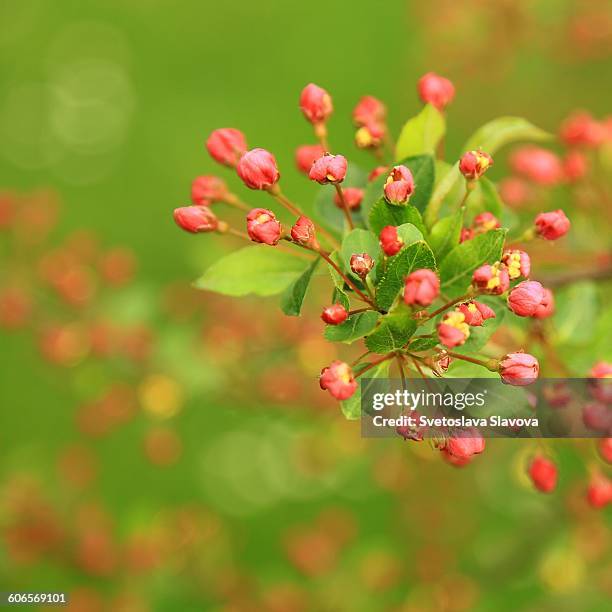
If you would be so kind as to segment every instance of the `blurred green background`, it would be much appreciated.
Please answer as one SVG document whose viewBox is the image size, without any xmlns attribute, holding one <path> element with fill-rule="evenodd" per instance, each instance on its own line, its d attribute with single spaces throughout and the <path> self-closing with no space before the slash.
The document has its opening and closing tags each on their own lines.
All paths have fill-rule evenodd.
<svg viewBox="0 0 612 612">
<path fill-rule="evenodd" d="M 293 169 L 294 147 L 312 141 L 311 128 L 301 117 L 296 100 L 302 87 L 311 80 L 331 91 L 336 111 L 329 125 L 334 149 L 368 165 L 366 153 L 354 151 L 350 111 L 361 95 L 372 94 L 387 102 L 392 132 L 419 109 L 414 83 L 426 70 L 448 75 L 459 92 L 448 113 L 447 151 L 450 157 L 477 126 L 501 114 L 519 115 L 552 132 L 570 111 L 584 107 L 598 117 L 610 111 L 612 8 L 609 2 L 554 0 L 397 2 L 247 2 L 96 0 L 87 2 L 10 0 L 0 3 L 0 189 L 23 195 L 42 188 L 57 193 L 62 213 L 47 242 L 25 247 L 18 260 L 35 271 L 38 259 L 82 228 L 95 233 L 99 251 L 122 244 L 132 250 L 139 264 L 135 279 L 113 291 L 98 287 L 85 308 L 71 310 L 35 290 L 34 301 L 45 304 L 43 323 L 84 324 L 102 316 L 120 326 L 145 326 L 155 339 L 145 358 L 84 359 L 77 349 L 64 368 L 40 357 L 38 333 L 0 332 L 0 517 L 5 538 L 0 546 L 0 590 L 69 590 L 74 610 L 604 610 L 612 592 L 609 515 L 593 515 L 575 500 L 585 463 L 597 460 L 590 446 L 555 445 L 565 487 L 553 497 L 535 496 L 521 473 L 522 443 L 496 440 L 469 470 L 451 470 L 428 450 L 385 441 L 363 443 L 356 424 L 342 422 L 333 404 L 318 396 L 314 376 L 332 350 L 316 339 L 317 322 L 279 322 L 270 302 L 193 295 L 187 285 L 227 247 L 219 237 L 186 236 L 172 223 L 171 209 L 188 202 L 190 182 L 197 174 L 218 172 L 203 145 L 212 128 L 233 126 L 245 131 L 250 145 L 266 147 L 276 154 L 287 191 L 295 200 L 311 200 L 316 190 Z M 129 387 L 126 413 L 92 436 L 103 409 L 96 403 L 115 383 Z M 10 261 L 13 244 L 2 241 L 2 283 L 21 273 Z M 93 402 L 89 430 L 77 411 Z M 284 374 L 292 360 L 305 364 L 301 372 Z M 263 204 L 263 194 L 249 193 L 248 202 Z M 87 265 L 88 251 L 73 249 Z M 240 193 L 237 178 L 223 176 Z M 492 178 L 505 175 L 500 163 Z"/>
</svg>

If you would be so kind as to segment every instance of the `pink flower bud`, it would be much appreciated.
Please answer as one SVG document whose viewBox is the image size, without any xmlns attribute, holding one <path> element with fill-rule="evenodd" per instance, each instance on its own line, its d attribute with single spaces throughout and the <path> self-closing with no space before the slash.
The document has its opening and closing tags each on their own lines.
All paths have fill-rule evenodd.
<svg viewBox="0 0 612 612">
<path fill-rule="evenodd" d="M 338 325 L 344 322 L 348 318 L 348 313 L 344 306 L 339 303 L 337 303 L 327 307 L 322 311 L 321 318 L 326 324 L 333 325 Z"/>
<path fill-rule="evenodd" d="M 202 233 L 216 231 L 219 225 L 218 219 L 210 209 L 200 206 L 189 206 L 174 209 L 174 219 L 177 225 L 184 230 L 193 233 Z"/>
<path fill-rule="evenodd" d="M 597 472 L 592 475 L 587 491 L 587 501 L 593 508 L 600 509 L 612 502 L 612 481 L 601 473 Z"/>
<path fill-rule="evenodd" d="M 276 218 L 273 212 L 269 210 L 261 208 L 255 208 L 248 213 L 247 218 L 247 231 L 249 236 L 252 241 L 259 243 L 267 244 L 272 246 L 277 244 L 280 239 L 281 233 L 281 225 Z"/>
<path fill-rule="evenodd" d="M 392 204 L 402 205 L 407 203 L 414 190 L 414 180 L 411 171 L 405 166 L 400 165 L 393 167 L 385 183 L 384 190 L 385 196 L 388 202 Z"/>
<path fill-rule="evenodd" d="M 368 178 L 368 182 L 373 182 L 377 178 L 383 174 L 387 173 L 389 169 L 387 166 L 377 166 L 369 173 Z"/>
<path fill-rule="evenodd" d="M 473 272 L 473 283 L 481 292 L 496 295 L 500 295 L 509 289 L 509 279 L 508 270 L 498 262 L 493 265 L 485 264 Z"/>
<path fill-rule="evenodd" d="M 445 440 L 444 444 L 441 448 L 457 459 L 462 460 L 469 460 L 475 455 L 483 452 L 485 448 L 485 440 L 476 428 L 470 428 L 462 430 L 457 430 L 451 436 Z"/>
<path fill-rule="evenodd" d="M 519 208 L 532 198 L 533 196 L 531 188 L 527 182 L 521 178 L 517 177 L 508 177 L 499 182 L 498 187 L 501 199 L 511 208 Z"/>
<path fill-rule="evenodd" d="M 431 269 L 418 269 L 409 274 L 405 279 L 404 298 L 404 302 L 408 305 L 413 305 L 428 306 L 438 297 L 440 289 L 440 282 L 438 277 Z"/>
<path fill-rule="evenodd" d="M 312 166 L 315 161 L 325 154 L 324 148 L 318 144 L 313 145 L 304 145 L 297 148 L 295 155 L 295 159 L 296 165 L 299 171 L 307 175 L 308 175 Z"/>
<path fill-rule="evenodd" d="M 206 146 L 210 155 L 218 162 L 224 165 L 231 166 L 235 166 L 242 155 L 246 152 L 247 148 L 246 140 L 242 132 L 236 129 L 230 128 L 221 128 L 213 131 L 207 140 Z"/>
<path fill-rule="evenodd" d="M 547 240 L 555 240 L 565 235 L 570 230 L 570 222 L 563 210 L 559 209 L 560 210 L 544 213 L 540 213 L 535 219 L 535 224 L 536 234 Z"/>
<path fill-rule="evenodd" d="M 506 266 L 510 280 L 515 280 L 520 277 L 528 278 L 530 273 L 530 257 L 526 252 L 516 249 L 504 251 L 501 262 Z"/>
<path fill-rule="evenodd" d="M 598 445 L 598 449 L 601 456 L 606 462 L 612 464 L 612 437 L 601 438 Z"/>
<path fill-rule="evenodd" d="M 591 402 L 584 405 L 582 411 L 582 419 L 585 426 L 592 430 L 605 433 L 609 433 L 612 427 L 612 412 L 607 405 L 597 402 Z"/>
<path fill-rule="evenodd" d="M 536 358 L 529 354 L 522 352 L 508 353 L 500 360 L 499 367 L 499 372 L 503 383 L 518 386 L 523 386 L 531 384 L 538 378 L 539 370 L 539 364 Z"/>
<path fill-rule="evenodd" d="M 490 307 L 483 303 L 475 301 L 470 301 L 459 306 L 458 309 L 464 316 L 466 323 L 471 326 L 481 326 L 485 320 L 496 317 L 495 312 Z"/>
<path fill-rule="evenodd" d="M 579 151 L 569 151 L 566 155 L 562 163 L 564 178 L 570 183 L 575 182 L 583 178 L 587 174 L 588 168 L 588 161 L 585 155 Z"/>
<path fill-rule="evenodd" d="M 373 268 L 374 262 L 370 255 L 366 253 L 362 253 L 360 254 L 353 254 L 350 259 L 350 267 L 352 272 L 361 278 L 365 278 Z"/>
<path fill-rule="evenodd" d="M 552 152 L 542 148 L 533 146 L 527 146 L 514 151 L 509 158 L 510 167 L 517 173 L 529 178 L 533 182 L 541 185 L 550 186 L 558 183 L 562 177 L 562 167 L 559 158 Z"/>
<path fill-rule="evenodd" d="M 387 112 L 384 103 L 372 96 L 367 95 L 361 98 L 353 111 L 353 119 L 356 125 L 360 126 L 375 122 L 384 122 Z"/>
<path fill-rule="evenodd" d="M 567 146 L 582 146 L 590 148 L 598 147 L 605 139 L 605 129 L 603 125 L 597 121 L 588 113 L 583 111 L 579 111 L 569 116 L 562 124 L 560 130 L 560 138 Z"/>
<path fill-rule="evenodd" d="M 191 198 L 194 205 L 207 206 L 215 202 L 222 202 L 229 195 L 229 191 L 225 182 L 221 178 L 214 176 L 198 176 L 192 181 Z"/>
<path fill-rule="evenodd" d="M 343 194 L 347 207 L 351 210 L 355 210 L 359 208 L 363 199 L 364 193 L 363 189 L 358 188 L 354 187 L 347 187 L 342 190 Z M 338 193 L 335 193 L 334 197 L 334 201 L 335 205 L 339 208 L 343 208 L 342 202 Z"/>
<path fill-rule="evenodd" d="M 277 165 L 276 160 L 273 154 L 264 149 L 256 148 L 245 153 L 238 162 L 236 169 L 239 176 L 248 188 L 256 190 L 263 190 L 268 189 L 277 183 L 280 177 Z"/>
<path fill-rule="evenodd" d="M 461 230 L 459 242 L 462 243 L 469 240 L 473 239 L 475 235 L 474 230 L 470 228 L 462 228 Z"/>
<path fill-rule="evenodd" d="M 332 100 L 327 91 L 310 82 L 302 91 L 300 97 L 300 107 L 306 119 L 313 124 L 325 122 L 331 114 L 333 110 Z"/>
<path fill-rule="evenodd" d="M 334 183 L 339 183 L 343 181 L 346 175 L 347 167 L 347 161 L 345 157 L 340 155 L 325 154 L 314 162 L 309 172 L 309 178 L 321 184 Z"/>
<path fill-rule="evenodd" d="M 515 286 L 509 294 L 507 299 L 508 307 L 518 316 L 525 317 L 529 317 L 534 315 L 538 307 L 541 303 L 545 296 L 544 289 L 540 283 L 536 281 L 524 281 Z"/>
<path fill-rule="evenodd" d="M 327 367 L 322 370 L 320 378 L 320 385 L 321 389 L 326 390 L 335 398 L 339 400 L 345 400 L 352 396 L 357 388 L 357 382 L 354 377 L 352 370 L 348 364 L 344 362 L 336 360 Z"/>
<path fill-rule="evenodd" d="M 493 164 L 493 160 L 491 156 L 480 150 L 475 150 L 464 153 L 459 162 L 459 170 L 467 180 L 475 180 L 481 177 Z"/>
<path fill-rule="evenodd" d="M 502 227 L 498 219 L 490 212 L 486 211 L 476 216 L 473 221 L 473 226 L 474 230 L 478 233 L 484 233 L 491 230 L 496 229 Z"/>
<path fill-rule="evenodd" d="M 316 250 L 319 248 L 319 244 L 316 238 L 316 233 L 314 224 L 307 216 L 301 215 L 291 229 L 291 238 L 297 243 L 312 249 Z"/>
<path fill-rule="evenodd" d="M 544 288 L 544 296 L 541 302 L 536 309 L 533 315 L 534 318 L 541 319 L 547 318 L 553 315 L 555 311 L 555 307 L 554 296 L 550 289 Z"/>
<path fill-rule="evenodd" d="M 371 122 L 357 129 L 355 136 L 355 143 L 357 147 L 363 149 L 372 148 L 374 149 L 380 147 L 384 139 L 386 132 L 386 127 L 383 123 Z"/>
<path fill-rule="evenodd" d="M 612 378 L 612 363 L 607 362 L 603 361 L 598 361 L 592 368 L 589 373 L 589 377 L 594 378 Z"/>
<path fill-rule="evenodd" d="M 458 310 L 454 310 L 443 317 L 442 322 L 438 324 L 437 329 L 438 336 L 441 343 L 450 348 L 462 345 L 469 338 L 470 334 L 469 326 L 465 320 L 464 314 Z"/>
<path fill-rule="evenodd" d="M 531 462 L 528 471 L 529 476 L 536 488 L 543 493 L 551 493 L 556 487 L 557 483 L 558 471 L 555 463 L 546 457 L 538 454 Z"/>
<path fill-rule="evenodd" d="M 388 256 L 394 256 L 401 250 L 404 245 L 403 240 L 399 237 L 396 226 L 386 226 L 380 231 L 379 241 L 384 254 Z"/>
<path fill-rule="evenodd" d="M 455 94 L 455 89 L 451 81 L 432 72 L 429 72 L 420 78 L 418 82 L 418 94 L 422 102 L 428 103 L 442 111 L 453 99 Z"/>
</svg>

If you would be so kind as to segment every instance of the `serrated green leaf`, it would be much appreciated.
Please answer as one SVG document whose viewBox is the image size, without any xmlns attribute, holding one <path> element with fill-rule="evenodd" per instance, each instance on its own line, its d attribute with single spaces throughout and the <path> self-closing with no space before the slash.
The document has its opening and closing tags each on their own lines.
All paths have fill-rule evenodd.
<svg viewBox="0 0 612 612">
<path fill-rule="evenodd" d="M 334 286 L 341 290 L 344 290 L 344 280 L 334 267 L 328 264 L 328 269 L 332 279 Z M 330 259 L 340 268 L 342 268 L 342 263 L 339 256 L 337 252 L 330 253 Z"/>
<path fill-rule="evenodd" d="M 440 266 L 441 289 L 445 296 L 452 298 L 459 296 L 467 290 L 471 282 L 472 273 L 480 266 L 487 263 L 491 264 L 500 260 L 506 234 L 506 229 L 496 229 L 477 236 L 456 246 L 446 257 Z"/>
<path fill-rule="evenodd" d="M 585 344 L 592 340 L 596 325 L 599 306 L 596 285 L 590 281 L 580 281 L 555 293 L 556 310 L 553 320 L 555 328 L 555 339 L 559 344 L 578 345 Z"/>
<path fill-rule="evenodd" d="M 444 117 L 440 111 L 431 105 L 426 105 L 420 112 L 420 113 L 406 122 L 401 131 L 397 142 L 395 159 L 400 160 L 406 157 L 425 154 L 433 154 L 439 142 L 444 135 L 446 127 Z"/>
<path fill-rule="evenodd" d="M 383 228 L 390 225 L 395 226 L 399 226 L 408 223 L 414 225 L 424 235 L 425 228 L 420 214 L 418 210 L 412 206 L 400 207 L 389 205 L 383 197 L 371 209 L 368 221 L 370 229 L 378 236 Z"/>
<path fill-rule="evenodd" d="M 406 166 L 410 169 L 414 179 L 415 187 L 414 192 L 409 201 L 409 205 L 413 206 L 422 214 L 427 206 L 431 197 L 434 188 L 436 171 L 434 157 L 430 155 L 419 155 L 421 156 L 409 157 L 404 159 L 399 163 Z"/>
<path fill-rule="evenodd" d="M 265 296 L 281 293 L 285 289 L 303 273 L 307 264 L 304 260 L 269 246 L 262 245 L 245 247 L 220 258 L 204 272 L 202 276 L 193 283 L 196 288 L 233 296 L 242 296 L 250 294 Z"/>
<path fill-rule="evenodd" d="M 482 296 L 477 298 L 478 301 L 484 303 L 496 312 L 496 317 L 484 321 L 482 326 L 470 326 L 470 335 L 465 344 L 455 348 L 454 351 L 461 354 L 473 354 L 481 350 L 487 343 L 491 336 L 504 320 L 507 310 L 506 302 L 503 298 L 491 296 Z"/>
<path fill-rule="evenodd" d="M 405 245 L 411 244 L 415 242 L 423 240 L 423 235 L 417 227 L 411 223 L 406 223 L 397 227 L 398 236 L 402 239 Z"/>
<path fill-rule="evenodd" d="M 430 232 L 428 241 L 438 262 L 442 262 L 446 255 L 459 243 L 461 232 L 463 226 L 464 210 L 462 209 L 455 213 L 438 221 L 432 228 Z"/>
<path fill-rule="evenodd" d="M 347 294 L 343 290 L 338 288 L 339 287 L 334 287 L 332 294 L 332 298 L 331 303 L 333 304 L 340 303 L 346 310 L 350 310 L 350 301 Z"/>
<path fill-rule="evenodd" d="M 402 309 L 385 316 L 380 319 L 376 328 L 365 340 L 366 347 L 372 352 L 382 354 L 404 347 L 416 329 L 416 321 L 412 320 L 411 312 L 407 309 Z"/>
<path fill-rule="evenodd" d="M 341 409 L 346 419 L 353 420 L 361 418 L 361 394 L 363 389 L 367 394 L 367 390 L 372 383 L 367 381 L 374 379 L 387 377 L 391 363 L 389 359 L 374 367 L 366 373 L 368 377 L 359 383 L 360 385 L 352 397 L 341 402 Z"/>
<path fill-rule="evenodd" d="M 382 310 L 389 310 L 404 284 L 404 278 L 414 270 L 424 268 L 435 269 L 435 258 L 429 246 L 423 241 L 419 241 L 405 247 L 395 256 L 389 259 L 387 269 L 378 284 L 376 293 L 377 303 Z"/>
<path fill-rule="evenodd" d="M 304 299 L 313 274 L 320 260 L 317 257 L 310 265 L 283 293 L 281 297 L 281 308 L 284 313 L 289 316 L 299 316 Z"/>
<path fill-rule="evenodd" d="M 409 346 L 409 350 L 413 352 L 427 351 L 435 347 L 439 342 L 438 337 L 433 337 L 429 338 L 417 338 L 412 341 Z"/>
<path fill-rule="evenodd" d="M 343 342 L 349 344 L 369 334 L 375 327 L 379 317 L 379 313 L 372 311 L 365 311 L 367 312 L 358 313 L 351 316 L 340 325 L 327 325 L 324 332 L 324 337 L 328 340 L 334 342 Z"/>
</svg>

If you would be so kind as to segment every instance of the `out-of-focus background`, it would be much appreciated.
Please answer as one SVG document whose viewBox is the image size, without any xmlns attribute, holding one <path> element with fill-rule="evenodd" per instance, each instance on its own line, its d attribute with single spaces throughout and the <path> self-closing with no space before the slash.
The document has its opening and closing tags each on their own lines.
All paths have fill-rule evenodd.
<svg viewBox="0 0 612 612">
<path fill-rule="evenodd" d="M 188 203 L 190 182 L 197 174 L 224 172 L 207 156 L 203 142 L 212 128 L 234 126 L 245 132 L 251 145 L 269 148 L 277 156 L 286 191 L 297 201 L 313 199 L 314 187 L 294 170 L 294 147 L 312 141 L 311 128 L 300 115 L 296 98 L 311 80 L 331 91 L 336 111 L 329 125 L 334 148 L 367 167 L 374 164 L 354 146 L 349 112 L 363 93 L 386 101 L 393 132 L 420 108 L 414 85 L 421 74 L 433 69 L 454 81 L 458 94 L 448 113 L 447 151 L 450 159 L 475 128 L 498 115 L 519 115 L 554 133 L 567 114 L 582 107 L 598 118 L 610 113 L 609 78 L 612 68 L 612 7 L 608 1 L 544 0 L 398 2 L 250 2 L 95 0 L 85 3 L 9 0 L 0 7 L 0 591 L 68 591 L 72 610 L 262 610 L 266 611 L 603 610 L 612 595 L 610 512 L 587 509 L 582 497 L 589 466 L 600 461 L 590 444 L 551 443 L 562 476 L 559 490 L 549 497 L 534 492 L 524 473 L 524 460 L 535 448 L 520 441 L 489 441 L 486 453 L 464 470 L 445 465 L 428 445 L 389 440 L 366 442 L 317 387 L 316 375 L 338 350 L 322 339 L 316 299 L 300 320 L 283 317 L 273 300 L 224 298 L 191 290 L 189 283 L 222 253 L 241 245 L 237 239 L 184 234 L 172 223 L 172 208 Z M 585 280 L 561 289 L 557 322 L 568 373 L 583 377 L 596 359 L 609 359 L 611 317 L 597 285 Z M 589 225 L 611 193 L 590 194 L 564 191 L 564 208 L 576 210 L 577 235 L 564 261 L 601 262 L 610 246 L 609 225 Z M 229 171 L 222 176 L 254 206 L 267 202 L 261 193 L 245 193 Z M 501 154 L 491 174 L 497 180 L 508 174 Z"/>
</svg>

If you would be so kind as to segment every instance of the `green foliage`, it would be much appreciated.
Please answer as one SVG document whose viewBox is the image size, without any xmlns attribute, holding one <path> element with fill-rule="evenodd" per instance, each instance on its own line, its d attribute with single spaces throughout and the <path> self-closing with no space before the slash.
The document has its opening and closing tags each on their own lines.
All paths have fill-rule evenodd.
<svg viewBox="0 0 612 612">
<path fill-rule="evenodd" d="M 403 159 L 400 163 L 406 166 L 410 169 L 414 179 L 415 187 L 414 192 L 409 201 L 409 205 L 413 206 L 422 214 L 426 208 L 432 194 L 435 182 L 435 164 L 434 157 L 430 155 L 422 155 Z"/>
<path fill-rule="evenodd" d="M 419 241 L 405 247 L 395 256 L 390 259 L 386 270 L 377 287 L 377 305 L 383 310 L 389 310 L 403 286 L 405 277 L 411 272 L 416 269 L 426 268 L 435 269 L 435 258 L 429 246 L 423 241 Z"/>
<path fill-rule="evenodd" d="M 260 245 L 242 248 L 216 260 L 194 284 L 195 288 L 213 291 L 230 296 L 244 296 L 250 294 L 265 296 L 281 293 L 305 271 L 305 261 L 273 247 Z"/>
<path fill-rule="evenodd" d="M 413 320 L 411 311 L 406 308 L 402 308 L 381 318 L 376 328 L 365 340 L 366 347 L 371 351 L 375 353 L 385 354 L 391 351 L 404 347 L 416 329 L 416 321 Z"/>
<path fill-rule="evenodd" d="M 441 290 L 449 298 L 457 297 L 467 290 L 471 282 L 472 272 L 485 263 L 491 264 L 499 260 L 501 256 L 506 233 L 506 229 L 497 229 L 477 236 L 456 246 L 446 257 L 440 266 Z"/>
<path fill-rule="evenodd" d="M 423 235 L 417 227 L 411 223 L 406 223 L 397 227 L 397 231 L 398 235 L 403 241 L 405 245 L 408 245 L 418 241 L 423 241 Z"/>
<path fill-rule="evenodd" d="M 374 311 L 365 311 L 367 312 L 358 313 L 351 316 L 340 325 L 327 325 L 325 329 L 324 335 L 327 340 L 334 342 L 341 342 L 349 344 L 369 334 L 375 327 L 380 315 Z"/>
<path fill-rule="evenodd" d="M 425 227 L 419 212 L 415 207 L 409 205 L 404 207 L 393 206 L 388 204 L 384 197 L 378 200 L 371 210 L 369 216 L 368 221 L 370 229 L 378 236 L 383 228 L 390 225 L 395 226 L 399 226 L 408 223 L 412 223 L 424 235 Z"/>
<path fill-rule="evenodd" d="M 352 420 L 359 419 L 361 416 L 361 392 L 363 388 L 366 392 L 370 384 L 367 379 L 374 379 L 387 377 L 389 372 L 390 364 L 390 360 L 387 360 L 374 367 L 365 374 L 366 378 L 361 380 L 358 388 L 351 398 L 341 402 L 341 408 L 344 415 L 347 419 Z"/>
<path fill-rule="evenodd" d="M 340 303 L 346 310 L 350 310 L 350 301 L 347 294 L 343 290 L 338 288 L 339 287 L 334 287 L 332 294 L 331 304 Z"/>
<path fill-rule="evenodd" d="M 281 297 L 281 308 L 286 315 L 293 316 L 299 316 L 304 299 L 313 274 L 320 260 L 318 257 L 312 263 L 284 292 Z"/>
<path fill-rule="evenodd" d="M 425 351 L 429 350 L 435 347 L 439 342 L 437 337 L 432 337 L 430 338 L 416 338 L 410 343 L 409 347 L 410 351 L 414 352 Z"/>
<path fill-rule="evenodd" d="M 455 213 L 440 220 L 432 227 L 429 237 L 429 243 L 436 257 L 437 261 L 442 262 L 447 254 L 459 243 L 464 217 L 464 210 L 462 209 Z"/>
<path fill-rule="evenodd" d="M 407 121 L 404 125 L 399 135 L 396 147 L 396 160 L 400 160 L 410 156 L 426 154 L 433 154 L 438 144 L 444 135 L 446 130 L 444 115 L 434 107 L 426 104 L 419 114 Z"/>
<path fill-rule="evenodd" d="M 555 337 L 557 342 L 561 344 L 579 345 L 587 343 L 593 339 L 599 307 L 596 286 L 592 281 L 583 281 L 574 284 L 556 293 L 555 298 L 556 311 L 553 320 L 556 333 Z"/>
</svg>

